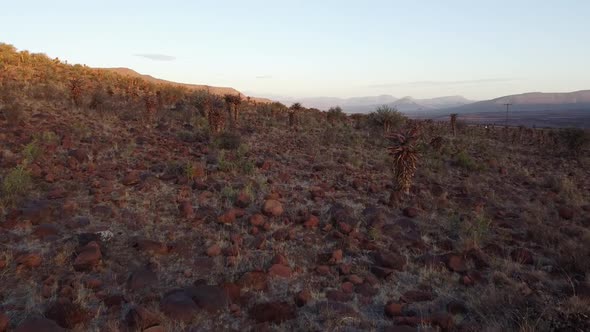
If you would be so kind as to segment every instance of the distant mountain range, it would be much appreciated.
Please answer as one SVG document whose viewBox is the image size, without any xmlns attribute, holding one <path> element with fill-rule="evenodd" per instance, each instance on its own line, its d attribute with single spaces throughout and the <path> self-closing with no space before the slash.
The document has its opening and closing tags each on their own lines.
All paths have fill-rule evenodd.
<svg viewBox="0 0 590 332">
<path fill-rule="evenodd" d="M 474 102 L 459 96 L 451 96 L 426 99 L 415 99 L 411 97 L 396 98 L 390 95 L 380 95 L 378 96 L 356 97 L 350 98 L 316 97 L 298 99 L 292 98 L 278 98 L 279 102 L 289 105 L 295 102 L 300 102 L 303 106 L 315 108 L 322 110 L 328 110 L 330 107 L 339 106 L 347 113 L 368 113 L 374 111 L 378 107 L 382 105 L 387 105 L 395 108 L 402 112 L 409 112 L 424 111 L 459 106 L 469 104 Z"/>
<path fill-rule="evenodd" d="M 422 112 L 410 112 L 406 115 L 415 118 L 426 118 L 438 120 L 446 120 L 452 112 L 459 114 L 459 119 L 470 123 L 505 124 L 512 126 L 522 125 L 526 126 L 553 127 L 569 127 L 590 128 L 590 89 L 567 93 L 542 93 L 538 92 L 513 95 L 501 97 L 489 100 L 476 102 L 471 104 Z M 509 114 L 506 114 L 506 104 L 510 104 Z"/>
<path fill-rule="evenodd" d="M 505 112 L 506 108 L 505 104 L 510 104 L 510 112 L 545 111 L 590 111 L 590 90 L 579 91 L 566 93 L 546 93 L 536 92 L 505 96 L 489 100 L 476 102 L 466 105 L 445 108 L 424 112 L 425 116 L 447 115 L 452 113 L 465 114 L 495 112 Z"/>
</svg>

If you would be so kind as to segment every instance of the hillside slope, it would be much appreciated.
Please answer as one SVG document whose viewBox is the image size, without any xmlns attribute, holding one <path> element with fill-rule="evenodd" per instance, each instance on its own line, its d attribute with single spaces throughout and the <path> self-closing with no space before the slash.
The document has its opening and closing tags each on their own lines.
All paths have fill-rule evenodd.
<svg viewBox="0 0 590 332">
<path fill-rule="evenodd" d="M 230 87 L 218 87 L 206 85 L 191 84 L 185 83 L 174 82 L 156 78 L 152 76 L 148 75 L 141 74 L 131 69 L 127 68 L 96 68 L 98 69 L 116 73 L 122 75 L 130 77 L 137 77 L 156 84 L 168 84 L 180 86 L 192 90 L 204 90 L 208 91 L 213 94 L 219 95 L 221 96 L 227 94 L 237 95 L 238 94 L 244 98 L 249 97 L 235 89 Z M 252 97 L 251 99 L 257 102 L 268 103 L 273 102 L 269 99 L 263 98 L 256 98 Z"/>
</svg>

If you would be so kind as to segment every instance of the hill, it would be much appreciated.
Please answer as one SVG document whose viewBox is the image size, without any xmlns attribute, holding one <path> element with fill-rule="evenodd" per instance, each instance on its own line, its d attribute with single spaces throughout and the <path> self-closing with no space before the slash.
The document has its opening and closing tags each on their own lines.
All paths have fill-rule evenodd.
<svg viewBox="0 0 590 332">
<path fill-rule="evenodd" d="M 156 78 L 152 76 L 148 75 L 141 74 L 131 69 L 127 68 L 97 68 L 97 69 L 115 73 L 119 74 L 124 76 L 131 77 L 141 78 L 149 82 L 157 84 L 167 84 L 180 86 L 192 90 L 204 90 L 214 94 L 222 96 L 228 94 L 235 95 L 239 95 L 244 98 L 248 98 L 249 97 L 235 89 L 230 87 L 218 87 L 206 85 L 191 84 L 185 83 L 174 82 Z M 264 103 L 268 103 L 272 102 L 270 99 L 262 98 L 251 97 L 251 100 L 258 102 Z"/>
<path fill-rule="evenodd" d="M 419 112 L 408 113 L 410 117 L 419 118 L 446 119 L 450 113 L 458 113 L 462 119 L 468 122 L 506 124 L 506 108 L 505 104 L 510 103 L 508 118 L 508 125 L 516 125 L 551 127 L 571 127 L 590 128 L 590 89 L 567 93 L 544 93 L 536 92 L 505 96 L 493 99 L 460 106 Z"/>
</svg>

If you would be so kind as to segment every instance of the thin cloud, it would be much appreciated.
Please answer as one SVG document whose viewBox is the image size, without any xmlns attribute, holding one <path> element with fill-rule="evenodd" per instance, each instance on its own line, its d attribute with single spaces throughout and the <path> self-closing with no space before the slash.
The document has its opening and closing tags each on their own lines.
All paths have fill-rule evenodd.
<svg viewBox="0 0 590 332">
<path fill-rule="evenodd" d="M 490 78 L 486 79 L 463 80 L 449 81 L 421 81 L 399 82 L 394 83 L 378 84 L 368 85 L 368 87 L 373 88 L 386 88 L 408 86 L 418 87 L 439 86 L 464 85 L 472 85 L 494 83 L 508 82 L 518 80 L 515 78 Z"/>
<path fill-rule="evenodd" d="M 273 77 L 270 75 L 263 75 L 259 76 L 256 76 L 256 79 L 270 79 Z"/>
<path fill-rule="evenodd" d="M 152 53 L 149 53 L 145 54 L 134 54 L 134 56 L 136 56 L 145 58 L 156 61 L 173 61 L 177 58 L 176 57 L 168 55 L 162 54 Z"/>
</svg>

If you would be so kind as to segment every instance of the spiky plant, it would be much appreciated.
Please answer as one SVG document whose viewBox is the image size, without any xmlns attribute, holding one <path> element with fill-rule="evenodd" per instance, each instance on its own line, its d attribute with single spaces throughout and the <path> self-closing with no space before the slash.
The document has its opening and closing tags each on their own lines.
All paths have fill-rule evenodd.
<svg viewBox="0 0 590 332">
<path fill-rule="evenodd" d="M 238 95 L 226 94 L 225 93 L 224 98 L 225 102 L 228 108 L 228 114 L 230 119 L 230 123 L 233 127 L 233 125 L 237 125 L 239 118 L 239 105 L 241 104 L 242 100 L 241 95 L 237 94 Z"/>
<path fill-rule="evenodd" d="M 83 91 L 83 80 L 80 78 L 75 78 L 70 81 L 70 90 L 71 98 L 73 102 L 76 107 L 79 107 L 81 103 L 81 99 Z"/>
<path fill-rule="evenodd" d="M 397 190 L 408 195 L 416 169 L 419 155 L 416 145 L 416 141 L 419 135 L 419 131 L 417 128 L 413 128 L 407 131 L 387 136 L 394 144 L 389 148 L 389 152 L 393 157 L 393 166 L 394 174 L 397 184 Z"/>
<path fill-rule="evenodd" d="M 292 104 L 288 111 L 289 119 L 289 127 L 292 128 L 295 126 L 295 112 L 301 111 L 303 108 L 301 104 L 297 102 L 297 103 Z"/>
<path fill-rule="evenodd" d="M 457 118 L 458 114 L 456 113 L 452 113 L 454 114 L 450 114 L 450 120 L 451 128 L 453 136 L 456 136 L 457 122 Z"/>
</svg>

